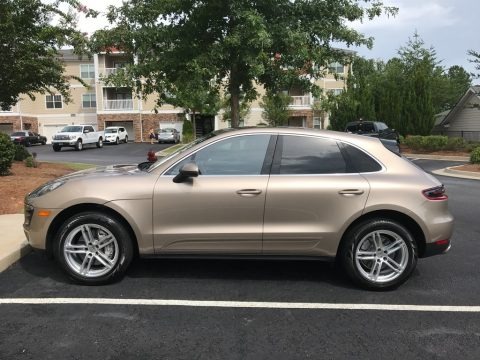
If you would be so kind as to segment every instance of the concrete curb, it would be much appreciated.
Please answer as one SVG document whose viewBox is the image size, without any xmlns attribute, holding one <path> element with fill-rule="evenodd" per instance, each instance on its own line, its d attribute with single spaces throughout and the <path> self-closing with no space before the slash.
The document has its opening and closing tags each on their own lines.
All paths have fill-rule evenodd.
<svg viewBox="0 0 480 360">
<path fill-rule="evenodd" d="M 480 180 L 480 173 L 472 172 L 465 171 L 455 170 L 456 166 L 452 167 L 450 167 L 433 171 L 431 172 L 437 175 L 453 177 L 467 179 L 476 180 Z"/>
<path fill-rule="evenodd" d="M 0 215 L 0 230 L 3 235 L 0 241 L 0 272 L 4 271 L 23 256 L 30 252 L 31 250 L 24 233 L 22 224 L 25 215 L 21 214 Z"/>
<path fill-rule="evenodd" d="M 467 156 L 446 156 L 440 155 L 420 154 L 413 154 L 403 153 L 401 154 L 409 158 L 417 159 L 434 160 L 454 161 L 458 161 L 467 162 L 471 159 Z"/>
</svg>

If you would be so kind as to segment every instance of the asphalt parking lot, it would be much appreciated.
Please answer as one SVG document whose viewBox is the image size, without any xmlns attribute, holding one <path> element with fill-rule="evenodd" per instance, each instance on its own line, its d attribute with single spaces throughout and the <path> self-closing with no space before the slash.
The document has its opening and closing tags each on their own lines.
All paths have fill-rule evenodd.
<svg viewBox="0 0 480 360">
<path fill-rule="evenodd" d="M 139 260 L 134 263 L 123 280 L 113 285 L 98 287 L 79 286 L 71 283 L 54 263 L 34 252 L 0 275 L 0 359 L 87 359 L 91 358 L 114 359 L 140 358 L 177 359 L 360 359 L 480 359 L 480 275 L 478 270 L 480 223 L 477 218 L 480 201 L 480 181 L 438 177 L 446 185 L 450 200 L 450 208 L 456 219 L 452 250 L 446 255 L 420 260 L 412 278 L 398 290 L 387 292 L 371 292 L 357 289 L 331 264 L 315 262 L 276 261 L 178 260 Z M 111 162 L 148 151 L 150 144 L 126 144 L 112 150 Z M 110 147 L 74 152 L 70 156 L 102 157 Z M 417 160 L 417 164 L 428 170 L 453 165 L 449 162 Z M 49 149 L 55 155 L 66 156 L 70 151 L 55 153 Z"/>
</svg>

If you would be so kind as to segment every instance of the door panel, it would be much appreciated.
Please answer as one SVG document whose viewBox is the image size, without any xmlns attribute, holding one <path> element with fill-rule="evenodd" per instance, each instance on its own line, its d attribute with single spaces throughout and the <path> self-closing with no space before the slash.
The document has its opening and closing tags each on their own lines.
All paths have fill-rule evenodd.
<svg viewBox="0 0 480 360">
<path fill-rule="evenodd" d="M 173 177 L 169 176 L 161 176 L 155 187 L 154 202 L 154 241 L 156 253 L 224 253 L 259 254 L 261 250 L 262 229 L 265 198 L 268 175 L 258 176 L 200 176 L 189 182 L 176 184 L 172 181 Z M 238 194 L 243 190 L 254 190 L 259 194 Z"/>
</svg>

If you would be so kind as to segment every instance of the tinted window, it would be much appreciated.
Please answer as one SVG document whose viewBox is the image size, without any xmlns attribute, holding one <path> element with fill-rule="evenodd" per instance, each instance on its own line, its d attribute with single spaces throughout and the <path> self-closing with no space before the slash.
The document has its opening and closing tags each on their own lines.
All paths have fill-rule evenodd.
<svg viewBox="0 0 480 360">
<path fill-rule="evenodd" d="M 377 127 L 379 131 L 387 130 L 388 128 L 388 127 L 385 123 L 379 122 L 377 122 Z"/>
<path fill-rule="evenodd" d="M 261 173 L 270 139 L 270 135 L 265 135 L 251 135 L 239 136 L 222 140 L 206 147 L 191 155 L 187 158 L 183 160 L 167 172 L 167 175 L 176 175 L 181 167 L 188 162 L 194 162 L 198 165 L 201 175 L 260 175 Z"/>
<path fill-rule="evenodd" d="M 341 144 L 347 156 L 348 168 L 348 172 L 373 172 L 380 171 L 382 168 L 380 164 L 375 160 L 364 152 L 351 145 Z"/>
<path fill-rule="evenodd" d="M 88 130 L 90 132 L 94 132 L 94 130 L 92 126 L 87 126 L 86 125 L 85 130 Z"/>
<path fill-rule="evenodd" d="M 282 149 L 281 156 L 275 156 L 275 173 L 284 174 L 321 174 L 346 173 L 346 163 L 337 144 L 334 140 L 302 136 L 281 136 L 281 147 Z"/>
</svg>

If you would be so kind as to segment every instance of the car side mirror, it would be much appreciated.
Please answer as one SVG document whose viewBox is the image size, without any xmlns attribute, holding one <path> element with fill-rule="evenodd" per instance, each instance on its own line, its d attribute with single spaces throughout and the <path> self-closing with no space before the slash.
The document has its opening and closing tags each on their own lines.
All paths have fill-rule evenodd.
<svg viewBox="0 0 480 360">
<path fill-rule="evenodd" d="M 87 130 L 84 130 L 85 135 L 86 134 L 89 133 L 89 130 L 85 129 Z"/>
<path fill-rule="evenodd" d="M 188 163 L 184 165 L 183 165 L 180 170 L 178 175 L 177 175 L 173 178 L 173 182 L 177 183 L 181 183 L 190 178 L 194 177 L 198 177 L 199 173 L 199 170 L 197 164 L 193 163 Z"/>
</svg>

